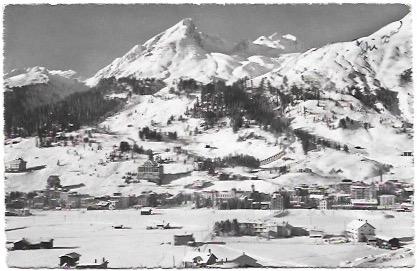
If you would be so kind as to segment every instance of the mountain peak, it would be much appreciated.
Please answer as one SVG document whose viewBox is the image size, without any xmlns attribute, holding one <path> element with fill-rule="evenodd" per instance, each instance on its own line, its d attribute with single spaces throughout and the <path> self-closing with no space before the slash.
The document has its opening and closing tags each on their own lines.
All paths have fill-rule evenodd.
<svg viewBox="0 0 417 271">
<path fill-rule="evenodd" d="M 4 85 L 10 88 L 25 86 L 25 85 L 44 84 L 49 82 L 51 76 L 59 77 L 63 79 L 76 79 L 76 72 L 72 70 L 49 70 L 48 68 L 39 66 L 33 66 L 35 67 L 30 67 L 19 69 L 14 69 L 8 73 L 4 74 Z"/>
<path fill-rule="evenodd" d="M 192 18 L 185 18 L 183 19 L 176 25 L 181 24 L 185 26 L 195 28 L 194 22 L 193 22 Z"/>
<path fill-rule="evenodd" d="M 194 33 L 197 28 L 191 18 L 185 18 L 183 19 L 173 26 L 165 31 L 166 32 L 181 32 L 182 34 L 189 35 L 193 33 Z"/>
</svg>

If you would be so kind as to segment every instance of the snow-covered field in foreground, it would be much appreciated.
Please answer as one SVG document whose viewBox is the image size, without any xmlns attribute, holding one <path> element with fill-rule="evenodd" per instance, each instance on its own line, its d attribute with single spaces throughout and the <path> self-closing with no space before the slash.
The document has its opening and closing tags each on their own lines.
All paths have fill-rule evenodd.
<svg viewBox="0 0 417 271">
<path fill-rule="evenodd" d="M 109 260 L 109 268 L 152 267 L 165 267 L 180 266 L 182 259 L 193 248 L 182 246 L 173 246 L 167 242 L 173 242 L 173 234 L 193 233 L 197 241 L 208 241 L 214 221 L 236 218 L 241 221 L 251 219 L 271 219 L 271 212 L 266 210 L 218 210 L 206 209 L 194 210 L 184 208 L 180 209 L 166 209 L 156 210 L 161 214 L 150 216 L 141 216 L 137 210 L 105 211 L 41 211 L 30 217 L 6 217 L 7 228 L 26 227 L 26 229 L 7 231 L 7 240 L 12 241 L 25 237 L 35 238 L 40 237 L 54 237 L 54 246 L 63 248 L 46 250 L 12 251 L 8 253 L 7 264 L 12 267 L 57 267 L 59 261 L 58 256 L 72 251 L 82 254 L 80 262 L 90 262 L 103 257 Z M 301 237 L 286 239 L 266 240 L 255 237 L 221 238 L 225 245 L 203 245 L 202 250 L 210 249 L 220 259 L 232 259 L 244 252 L 266 264 L 277 266 L 339 266 L 342 262 L 349 261 L 365 256 L 386 254 L 391 251 L 370 247 L 363 244 L 343 244 L 333 245 L 325 244 L 320 240 Z M 409 237 L 414 235 L 413 226 L 413 215 L 409 213 L 391 213 L 396 217 L 391 219 L 384 218 L 385 211 L 351 211 L 289 210 L 289 216 L 275 220 L 284 220 L 295 226 L 322 229 L 329 233 L 341 233 L 351 220 L 357 218 L 366 219 L 377 228 L 376 234 L 393 235 L 397 237 Z M 173 225 L 181 225 L 183 229 L 167 230 L 146 230 L 145 227 L 160 221 L 169 222 Z M 114 230 L 112 226 L 122 224 L 132 229 Z M 385 267 L 390 262 L 384 262 Z"/>
</svg>

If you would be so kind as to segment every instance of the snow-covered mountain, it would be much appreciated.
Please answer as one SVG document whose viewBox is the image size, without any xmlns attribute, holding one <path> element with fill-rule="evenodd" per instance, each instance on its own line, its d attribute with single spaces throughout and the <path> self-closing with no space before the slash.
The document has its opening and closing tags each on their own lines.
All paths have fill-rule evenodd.
<svg viewBox="0 0 417 271">
<path fill-rule="evenodd" d="M 5 74 L 4 79 L 5 86 L 8 88 L 20 87 L 28 85 L 42 84 L 46 84 L 51 80 L 55 80 L 68 81 L 72 82 L 77 81 L 76 72 L 72 70 L 65 70 L 67 71 L 59 70 L 49 70 L 44 67 L 34 66 L 36 67 L 30 67 L 23 69 L 15 69 Z"/>
<path fill-rule="evenodd" d="M 132 77 L 136 78 L 155 77 L 169 82 L 182 77 L 189 78 L 205 83 L 217 78 L 232 82 L 244 77 L 254 78 L 255 85 L 264 78 L 273 85 L 279 87 L 283 84 L 305 86 L 313 83 L 322 88 L 343 91 L 354 87 L 360 90 L 373 92 L 382 87 L 398 93 L 399 109 L 406 120 L 411 121 L 413 114 L 412 102 L 413 94 L 411 86 L 402 80 L 403 75 L 411 72 L 411 14 L 401 20 L 390 24 L 371 35 L 349 42 L 333 43 L 320 48 L 314 48 L 302 53 L 298 52 L 298 39 L 290 34 L 280 36 L 276 33 L 269 36 L 262 36 L 253 41 L 245 40 L 236 44 L 199 32 L 191 19 L 185 19 L 147 41 L 142 45 L 136 45 L 127 53 L 99 71 L 85 82 L 91 86 L 97 84 L 100 79 L 112 77 Z"/>
<path fill-rule="evenodd" d="M 78 79 L 75 71 L 69 70 L 65 71 L 59 70 L 50 70 L 44 67 L 35 66 L 23 69 L 15 69 L 8 73 L 6 73 L 4 77 L 5 95 L 6 102 L 14 100 L 25 105 L 27 109 L 60 100 L 73 93 L 80 91 L 85 91 L 89 89 L 83 82 Z"/>
<path fill-rule="evenodd" d="M 399 108 L 403 117 L 412 123 L 413 115 L 413 95 L 412 84 L 404 80 L 408 72 L 411 72 L 412 64 L 412 46 L 411 13 L 402 19 L 386 26 L 369 36 L 352 41 L 330 44 L 320 48 L 314 48 L 302 53 L 280 56 L 281 63 L 279 67 L 255 80 L 257 83 L 263 78 L 270 81 L 274 86 L 289 85 L 308 86 L 312 84 L 316 84 L 326 91 L 347 91 L 347 87 L 355 87 L 362 91 L 373 92 L 382 87 L 398 93 Z"/>
<path fill-rule="evenodd" d="M 152 77 L 169 81 L 183 77 L 193 78 L 202 82 L 208 82 L 214 78 L 220 78 L 226 80 L 236 80 L 245 76 L 256 77 L 277 66 L 271 64 L 276 62 L 271 56 L 278 57 L 280 53 L 284 52 L 284 47 L 272 47 L 267 44 L 257 44 L 252 41 L 243 41 L 237 45 L 217 37 L 214 37 L 198 31 L 192 20 L 188 18 L 181 21 L 175 25 L 152 38 L 141 45 L 136 45 L 122 57 L 116 59 L 109 65 L 99 71 L 91 78 L 85 82 L 89 85 L 96 85 L 101 78 L 116 77 L 133 77 L 137 78 Z M 268 56 L 268 60 L 258 56 L 253 64 L 250 56 L 261 55 Z"/>
</svg>

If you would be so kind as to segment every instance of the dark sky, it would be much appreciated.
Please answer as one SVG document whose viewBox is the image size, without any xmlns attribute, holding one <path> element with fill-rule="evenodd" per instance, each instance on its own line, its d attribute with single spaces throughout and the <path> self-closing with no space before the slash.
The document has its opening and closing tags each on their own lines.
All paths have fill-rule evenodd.
<svg viewBox="0 0 417 271">
<path fill-rule="evenodd" d="M 136 44 L 140 44 L 184 18 L 191 17 L 200 31 L 234 41 L 245 39 L 252 39 L 275 32 L 282 34 L 290 33 L 297 36 L 304 49 L 321 46 L 330 42 L 347 41 L 370 34 L 381 27 L 406 15 L 409 11 L 409 7 L 401 4 L 354 4 L 308 5 L 304 4 L 292 5 L 162 5 L 148 4 L 146 5 L 32 5 L 6 6 L 4 16 L 5 72 L 15 68 L 34 66 L 43 66 L 53 69 L 73 69 L 84 77 L 89 77 L 116 58 L 121 56 Z"/>
</svg>

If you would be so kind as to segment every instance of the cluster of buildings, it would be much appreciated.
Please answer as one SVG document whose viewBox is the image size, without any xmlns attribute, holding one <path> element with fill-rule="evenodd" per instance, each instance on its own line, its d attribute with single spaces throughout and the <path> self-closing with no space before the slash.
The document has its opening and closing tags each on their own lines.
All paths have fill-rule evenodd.
<svg viewBox="0 0 417 271">
<path fill-rule="evenodd" d="M 72 145 L 76 145 L 82 143 L 86 143 L 90 142 L 94 144 L 95 140 L 91 138 L 93 130 L 89 129 L 81 132 L 74 132 L 76 131 L 71 132 L 57 131 L 52 130 L 45 133 L 36 137 L 36 146 L 41 148 L 46 147 L 63 146 Z"/>
<path fill-rule="evenodd" d="M 69 209 L 86 208 L 90 210 L 105 210 L 163 206 L 167 207 L 180 205 L 192 201 L 192 195 L 180 193 L 175 194 L 167 193 L 157 193 L 150 191 L 142 193 L 138 195 L 124 195 L 120 193 L 113 193 L 112 195 L 94 196 L 87 194 L 82 194 L 71 190 L 85 186 L 82 183 L 78 184 L 65 186 L 61 184 L 61 178 L 57 175 L 52 175 L 47 178 L 45 189 L 38 190 L 27 193 L 16 192 L 6 193 L 5 198 L 7 215 L 17 215 L 21 216 L 28 215 L 28 209 Z"/>
<path fill-rule="evenodd" d="M 218 226 L 222 224 L 216 223 L 215 226 L 214 232 L 217 236 L 222 235 L 231 235 L 229 234 L 240 236 L 257 236 L 267 238 L 287 238 L 297 236 L 308 236 L 309 232 L 306 228 L 302 227 L 294 226 L 285 221 L 281 223 L 270 221 L 249 220 L 245 221 L 236 221 L 236 228 L 230 227 L 231 232 L 225 232 L 225 229 Z"/>
<path fill-rule="evenodd" d="M 63 186 L 58 175 L 50 175 L 46 182 L 46 188 L 28 193 L 18 195 L 11 193 L 6 194 L 6 207 L 8 211 L 29 208 L 36 209 L 79 208 L 100 209 L 123 209 L 141 206 L 142 207 L 172 207 L 192 203 L 195 208 L 240 209 L 268 209 L 280 211 L 291 208 L 344 209 L 391 209 L 399 211 L 409 211 L 413 210 L 414 201 L 413 197 L 414 189 L 412 184 L 391 180 L 383 182 L 367 184 L 363 182 L 356 182 L 349 180 L 343 180 L 336 184 L 327 186 L 311 185 L 300 185 L 290 189 L 283 189 L 270 193 L 258 192 L 253 184 L 250 191 L 234 189 L 223 191 L 201 189 L 197 191 L 181 192 L 173 194 L 169 193 L 142 192 L 138 195 L 123 195 L 119 193 L 95 197 L 87 194 L 80 194 L 72 189 L 83 187 L 83 183 L 72 185 Z M 163 178 L 163 166 L 156 162 L 149 160 L 138 168 L 138 178 L 145 178 L 157 181 Z"/>
<path fill-rule="evenodd" d="M 220 268 L 224 269 L 237 268 L 255 268 L 268 267 L 258 260 L 244 253 L 236 258 L 229 260 L 226 258 L 221 259 L 212 252 L 210 248 L 207 252 L 201 252 L 199 248 L 197 251 L 190 252 L 186 255 L 182 261 L 182 268 Z"/>
<path fill-rule="evenodd" d="M 395 180 L 390 180 L 367 184 L 363 182 L 355 182 L 351 180 L 343 180 L 330 188 L 331 193 L 325 198 L 329 203 L 330 208 L 364 209 L 395 209 L 399 211 L 410 211 L 413 209 L 414 201 L 414 189 L 412 184 Z"/>
<path fill-rule="evenodd" d="M 322 231 L 314 230 L 307 230 L 302 227 L 295 227 L 286 222 L 279 223 L 246 221 L 248 222 L 237 222 L 240 231 L 245 235 L 259 236 L 269 238 L 286 238 L 294 236 L 310 236 L 310 238 L 321 238 L 334 239 L 333 235 L 325 235 Z M 198 249 L 187 253 L 182 262 L 184 268 L 214 268 L 259 267 L 266 267 L 263 263 L 256 259 L 247 255 L 244 253 L 235 259 L 229 260 L 227 258 L 221 259 L 210 250 L 203 252 Z M 401 243 L 399 238 L 379 235 L 375 233 L 376 229 L 366 220 L 358 219 L 350 222 L 347 226 L 343 237 L 347 241 L 354 243 L 366 242 L 369 245 L 387 249 L 395 249 L 400 247 Z M 175 236 L 176 245 L 186 245 L 195 240 L 191 234 L 187 235 Z"/>
<path fill-rule="evenodd" d="M 280 209 L 284 209 L 283 197 L 277 193 L 271 194 L 260 192 L 256 190 L 253 184 L 250 191 L 237 190 L 235 188 L 228 191 L 206 190 L 194 193 L 194 202 L 196 208 L 209 207 L 214 207 L 220 209 L 274 209 L 278 210 Z"/>
<path fill-rule="evenodd" d="M 289 189 L 282 188 L 272 193 L 264 193 L 256 191 L 252 184 L 252 191 L 245 191 L 233 189 L 228 191 L 204 190 L 195 193 L 194 200 L 197 208 L 204 207 L 213 207 L 221 209 L 264 209 L 281 210 L 289 208 L 324 209 L 394 209 L 398 211 L 412 211 L 414 203 L 414 191 L 413 184 L 393 180 L 377 183 L 373 183 L 355 182 L 351 180 L 344 180 L 333 185 L 326 186 L 313 184 L 314 185 L 299 185 Z"/>
<path fill-rule="evenodd" d="M 365 242 L 370 245 L 376 246 L 382 248 L 390 249 L 395 248 L 399 248 L 401 244 L 399 238 L 390 236 L 377 235 L 375 232 L 376 228 L 372 225 L 366 220 L 361 219 L 357 219 L 352 221 L 347 225 L 345 233 L 347 238 L 352 242 Z"/>
</svg>

